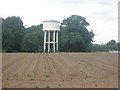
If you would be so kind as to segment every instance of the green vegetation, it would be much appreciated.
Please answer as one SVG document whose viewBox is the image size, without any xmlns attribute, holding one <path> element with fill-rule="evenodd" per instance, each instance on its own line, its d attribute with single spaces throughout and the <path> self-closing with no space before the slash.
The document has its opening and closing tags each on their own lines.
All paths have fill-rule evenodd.
<svg viewBox="0 0 120 90">
<path fill-rule="evenodd" d="M 35 87 L 38 88 L 38 86 Z"/>
<path fill-rule="evenodd" d="M 76 52 L 85 51 L 89 51 L 89 46 L 91 43 L 94 36 L 94 35 L 93 31 L 88 31 L 86 27 L 86 26 L 90 25 L 89 24 L 85 19 L 84 17 L 75 15 L 71 15 L 73 16 L 66 18 L 68 19 L 64 19 L 61 26 L 60 39 L 60 51 L 71 52 Z"/>
<path fill-rule="evenodd" d="M 120 43 L 116 43 L 109 45 L 108 43 L 112 41 L 113 40 L 110 41 L 106 44 L 98 45 L 100 44 L 91 44 L 91 51 L 93 52 L 102 51 L 100 52 L 113 51 L 120 51 Z"/>
<path fill-rule="evenodd" d="M 46 88 L 50 88 L 47 84 Z"/>
<path fill-rule="evenodd" d="M 36 26 L 32 26 L 28 28 L 25 28 L 23 25 L 23 23 L 21 19 L 19 18 L 21 17 L 12 16 L 14 17 L 9 17 L 5 19 L 2 19 L 3 26 L 2 31 L 2 49 L 6 52 L 36 52 L 40 51 L 38 52 L 42 51 L 43 43 L 43 37 L 42 24 Z"/>
<path fill-rule="evenodd" d="M 92 44 L 94 35 L 93 31 L 88 31 L 86 27 L 90 25 L 89 24 L 84 17 L 76 15 L 73 15 L 63 20 L 61 24 L 61 30 L 59 33 L 59 51 L 62 52 L 82 52 L 95 51 L 99 51 L 116 50 L 120 49 L 120 43 L 116 43 L 115 40 L 111 40 L 111 41 L 104 45 Z M 25 28 L 22 21 L 20 17 L 13 16 L 11 17 L 7 17 L 6 19 L 2 19 L 2 47 L 3 51 L 1 52 L 43 52 L 43 34 L 44 34 L 42 30 L 43 26 L 42 24 Z"/>
<path fill-rule="evenodd" d="M 25 32 L 23 33 L 25 33 L 24 36 L 22 43 L 22 47 L 21 50 L 25 52 L 42 52 L 43 44 L 43 37 L 42 24 L 37 26 L 32 26 L 29 28 L 27 28 Z"/>
</svg>

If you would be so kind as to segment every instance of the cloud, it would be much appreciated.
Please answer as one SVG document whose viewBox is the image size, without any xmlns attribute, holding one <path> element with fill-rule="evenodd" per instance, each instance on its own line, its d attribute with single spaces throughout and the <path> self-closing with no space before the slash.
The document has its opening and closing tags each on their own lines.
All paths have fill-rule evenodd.
<svg viewBox="0 0 120 90">
<path fill-rule="evenodd" d="M 106 5 L 114 4 L 118 3 L 119 0 L 108 0 L 110 1 L 106 0 L 48 0 L 52 2 L 63 3 L 73 3 L 71 4 L 75 3 L 73 4 L 82 3 L 101 3 L 103 6 L 103 4 Z"/>
</svg>

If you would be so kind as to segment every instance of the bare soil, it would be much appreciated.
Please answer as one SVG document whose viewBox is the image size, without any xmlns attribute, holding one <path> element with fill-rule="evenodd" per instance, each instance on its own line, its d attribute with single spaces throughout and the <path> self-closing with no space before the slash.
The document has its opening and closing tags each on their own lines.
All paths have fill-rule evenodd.
<svg viewBox="0 0 120 90">
<path fill-rule="evenodd" d="M 5 88 L 48 88 L 46 87 L 53 88 L 118 88 L 118 54 L 116 53 L 48 53 L 3 53 L 2 64 L 2 71 L 3 75 L 2 78 L 2 87 Z"/>
</svg>

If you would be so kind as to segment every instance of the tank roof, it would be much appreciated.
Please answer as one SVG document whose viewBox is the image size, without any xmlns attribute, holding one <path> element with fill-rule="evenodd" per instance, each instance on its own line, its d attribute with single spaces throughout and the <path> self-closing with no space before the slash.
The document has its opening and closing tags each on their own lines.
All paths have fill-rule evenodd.
<svg viewBox="0 0 120 90">
<path fill-rule="evenodd" d="M 58 22 L 59 24 L 59 21 L 51 20 L 46 20 L 42 22 Z"/>
</svg>

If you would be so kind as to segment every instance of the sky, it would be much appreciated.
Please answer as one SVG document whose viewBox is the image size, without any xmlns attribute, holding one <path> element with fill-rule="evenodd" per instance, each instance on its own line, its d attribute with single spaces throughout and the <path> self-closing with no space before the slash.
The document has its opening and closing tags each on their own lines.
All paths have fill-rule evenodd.
<svg viewBox="0 0 120 90">
<path fill-rule="evenodd" d="M 111 40 L 113 39 L 117 41 L 118 41 L 118 4 L 119 0 L 0 0 L 1 4 L 0 5 L 0 17 L 4 18 L 4 19 L 8 17 L 9 16 L 19 16 L 22 20 L 24 24 L 25 27 L 29 27 L 33 25 L 37 25 L 41 24 L 44 20 L 56 20 L 62 22 L 62 20 L 63 20 L 71 16 L 72 15 L 79 15 L 85 18 L 90 25 L 90 26 L 87 27 L 90 32 L 92 29 L 95 35 L 95 36 L 93 40 L 95 44 L 105 44 Z"/>
</svg>

